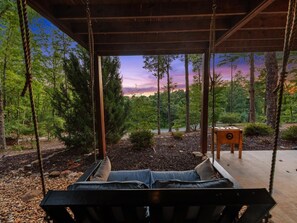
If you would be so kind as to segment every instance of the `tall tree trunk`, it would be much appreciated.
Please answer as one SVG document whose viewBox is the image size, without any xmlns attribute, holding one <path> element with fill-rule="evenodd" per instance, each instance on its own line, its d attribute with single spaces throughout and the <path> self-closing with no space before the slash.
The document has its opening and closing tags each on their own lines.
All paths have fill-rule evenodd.
<svg viewBox="0 0 297 223">
<path fill-rule="evenodd" d="M 274 52 L 267 52 L 269 53 L 265 53 L 265 66 L 267 71 L 266 82 L 266 123 L 273 128 L 275 128 L 276 113 L 277 101 L 277 93 L 273 91 L 275 89 L 277 85 L 278 75 L 278 66 L 277 62 L 276 53 Z"/>
<path fill-rule="evenodd" d="M 160 56 L 158 56 L 158 63 L 157 78 L 157 98 L 158 96 L 157 101 L 157 120 L 158 130 L 158 134 L 159 136 L 161 132 L 160 129 Z"/>
<path fill-rule="evenodd" d="M 198 84 L 199 88 L 198 88 L 200 93 L 199 96 L 200 96 L 199 98 L 200 104 L 199 108 L 196 109 L 199 109 L 199 114 L 200 112 L 199 116 L 201 116 L 201 114 L 202 110 L 201 112 L 202 107 L 201 103 L 202 97 L 202 84 L 201 71 L 199 67 L 198 72 Z M 201 117 L 199 117 L 199 128 L 201 128 Z"/>
<path fill-rule="evenodd" d="M 66 53 L 67 49 L 66 41 L 65 37 L 66 38 L 64 33 L 62 34 L 63 48 L 63 62 L 65 67 L 66 59 L 66 55 L 67 51 Z M 64 71 L 64 81 L 66 93 L 68 93 L 68 82 L 66 73 Z"/>
<path fill-rule="evenodd" d="M 169 59 L 168 57 L 166 72 L 167 70 L 167 94 L 168 102 L 167 100 L 168 110 L 168 131 L 171 132 L 172 132 L 171 115 L 171 96 L 170 98 L 171 90 L 170 77 L 169 72 L 170 68 Z"/>
<path fill-rule="evenodd" d="M 249 93 L 250 97 L 249 118 L 249 122 L 254 123 L 255 123 L 256 119 L 255 104 L 255 91 L 254 87 L 255 77 L 255 72 L 254 57 L 254 53 L 250 53 L 250 84 Z"/>
<path fill-rule="evenodd" d="M 230 88 L 230 96 L 229 100 L 230 104 L 228 105 L 230 106 L 229 109 L 230 112 L 233 112 L 233 64 L 231 61 L 231 73 Z"/>
<path fill-rule="evenodd" d="M 1 90 L 2 88 L 2 97 L 3 103 L 2 101 L 3 106 L 3 110 L 5 110 L 6 104 L 6 78 L 7 62 L 7 57 L 6 52 L 4 56 L 3 69 L 3 76 Z"/>
<path fill-rule="evenodd" d="M 189 75 L 188 64 L 189 66 L 188 56 L 189 55 L 185 54 L 185 78 L 186 90 L 185 94 L 186 98 L 186 132 L 190 132 L 190 105 L 189 88 Z"/>
<path fill-rule="evenodd" d="M 57 82 L 56 67 L 57 65 L 56 60 L 54 54 L 53 57 L 53 89 L 55 93 L 57 89 Z M 54 105 L 52 108 L 52 117 L 54 129 L 56 129 L 56 124 L 55 115 L 56 111 Z M 65 86 L 66 92 L 67 94 L 67 89 L 66 80 L 65 78 Z M 50 134 L 48 131 L 48 140 L 50 140 Z M 64 61 L 66 60 L 65 51 L 64 53 Z M 66 79 L 66 75 L 65 73 L 65 77 Z"/>
<path fill-rule="evenodd" d="M 2 81 L 0 78 L 0 150 L 2 149 L 6 149 L 6 145 L 5 130 L 4 110 L 4 91 L 3 91 L 5 79 L 6 77 L 7 61 L 7 57 L 6 52 L 4 56 L 3 67 L 3 76 Z"/>
<path fill-rule="evenodd" d="M 5 110 L 6 104 L 6 98 L 7 100 L 6 91 L 6 73 L 8 60 L 8 56 L 9 48 L 11 44 L 11 40 L 12 32 L 12 28 L 9 28 L 7 32 L 8 34 L 7 33 L 6 43 L 6 47 L 3 62 L 3 72 L 2 87 L 1 85 L 2 89 L 3 110 Z"/>
<path fill-rule="evenodd" d="M 5 128 L 4 115 L 3 100 L 2 83 L 0 83 L 0 150 L 6 149 L 6 145 L 5 132 Z"/>
<path fill-rule="evenodd" d="M 17 100 L 17 122 L 20 123 L 20 96 L 18 93 Z M 19 146 L 20 131 L 20 127 L 18 124 L 17 131 L 17 143 Z"/>
</svg>

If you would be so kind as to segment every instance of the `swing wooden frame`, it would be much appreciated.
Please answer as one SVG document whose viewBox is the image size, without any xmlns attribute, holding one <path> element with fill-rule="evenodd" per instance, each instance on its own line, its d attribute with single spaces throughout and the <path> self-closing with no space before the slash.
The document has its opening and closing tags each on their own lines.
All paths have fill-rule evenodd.
<svg viewBox="0 0 297 223">
<path fill-rule="evenodd" d="M 242 189 L 234 178 L 218 163 L 214 161 L 213 166 L 218 173 L 223 177 L 228 179 L 233 182 L 234 188 L 221 188 L 187 189 L 183 188 L 177 189 L 136 189 L 100 190 L 83 190 L 49 191 L 41 202 L 41 206 L 46 212 L 49 218 L 55 222 L 59 223 L 66 222 L 96 222 L 97 217 L 93 210 L 97 210 L 103 207 L 106 214 L 99 222 L 194 222 L 245 222 L 249 223 L 260 222 L 266 215 L 271 208 L 276 204 L 265 188 L 251 189 Z M 76 182 L 88 181 L 100 165 L 102 161 L 98 161 L 91 166 Z M 149 207 L 150 213 L 148 219 L 140 219 L 135 215 L 127 214 L 126 211 L 131 212 L 140 207 Z M 120 208 L 124 212 L 125 219 L 121 221 L 117 221 L 114 215 L 110 213 L 113 208 Z M 195 219 L 187 220 L 187 213 L 194 207 L 198 207 L 201 211 Z M 169 220 L 164 218 L 167 214 L 167 207 L 174 208 L 174 216 Z M 213 216 L 222 207 L 219 217 L 213 220 Z M 238 214 L 244 209 L 242 215 Z M 129 209 L 125 211 L 128 206 Z"/>
</svg>

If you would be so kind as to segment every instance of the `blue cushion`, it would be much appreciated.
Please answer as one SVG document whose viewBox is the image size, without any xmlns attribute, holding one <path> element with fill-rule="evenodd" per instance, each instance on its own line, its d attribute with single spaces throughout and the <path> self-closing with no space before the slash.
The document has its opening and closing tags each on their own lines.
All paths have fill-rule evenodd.
<svg viewBox="0 0 297 223">
<path fill-rule="evenodd" d="M 148 188 L 147 185 L 139 181 L 127 181 L 121 182 L 117 181 L 109 182 L 102 182 L 88 181 L 84 181 L 82 182 L 78 182 L 73 184 L 68 187 L 68 190 L 107 190 L 126 189 L 146 189 Z"/>
<path fill-rule="evenodd" d="M 189 181 L 197 181 L 201 179 L 195 170 L 188 170 L 186 171 L 152 171 L 152 183 L 154 183 L 156 181 L 165 181 L 172 180 Z"/>
<path fill-rule="evenodd" d="M 108 220 L 113 219 L 117 222 L 127 222 L 126 216 L 131 216 L 131 214 L 137 215 L 137 219 L 139 219 L 139 222 L 149 222 L 149 211 L 148 207 L 144 206 L 139 206 L 135 207 L 129 206 L 120 206 L 116 207 L 112 206 L 106 206 L 102 206 L 90 207 L 87 208 L 87 213 L 90 218 L 86 219 L 85 218 L 81 219 L 78 216 L 77 222 L 94 222 L 96 219 L 96 222 L 102 222 L 98 219 L 100 219 L 104 222 L 111 222 Z M 148 187 L 143 183 L 139 181 L 127 181 L 121 182 L 115 181 L 111 182 L 87 181 L 79 182 L 73 184 L 68 187 L 68 190 L 108 190 L 129 189 L 133 190 L 138 189 L 147 189 Z M 110 219 L 105 221 L 104 219 Z"/>
<path fill-rule="evenodd" d="M 233 186 L 233 184 L 229 179 L 225 178 L 221 178 L 221 179 L 210 180 L 200 181 L 181 181 L 177 180 L 161 181 L 157 181 L 151 186 L 154 188 L 232 188 Z"/>
<path fill-rule="evenodd" d="M 149 188 L 151 185 L 151 172 L 149 169 L 146 169 L 142 170 L 127 170 L 115 171 L 111 171 L 108 178 L 108 181 L 140 181 L 147 185 Z"/>
</svg>

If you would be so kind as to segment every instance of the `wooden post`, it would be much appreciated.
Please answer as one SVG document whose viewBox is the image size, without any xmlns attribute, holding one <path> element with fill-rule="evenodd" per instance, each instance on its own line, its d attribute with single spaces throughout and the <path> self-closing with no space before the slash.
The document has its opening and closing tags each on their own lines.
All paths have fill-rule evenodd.
<svg viewBox="0 0 297 223">
<path fill-rule="evenodd" d="M 95 127 L 97 138 L 97 146 L 99 149 L 98 159 L 102 159 L 105 157 L 106 153 L 106 148 L 105 129 L 104 108 L 103 86 L 102 80 L 102 76 L 101 57 L 99 56 L 95 56 L 94 59 L 94 72 L 94 93 L 95 105 L 95 109 L 96 129 Z"/>
<path fill-rule="evenodd" d="M 200 143 L 201 151 L 204 155 L 205 154 L 207 153 L 208 143 L 208 106 L 209 86 L 209 77 L 210 65 L 209 67 L 210 60 L 209 62 L 210 56 L 208 51 L 204 53 L 204 70 L 202 78 L 202 99 L 201 106 L 202 104 L 201 111 L 201 122 L 200 120 L 201 125 L 200 138 Z"/>
</svg>

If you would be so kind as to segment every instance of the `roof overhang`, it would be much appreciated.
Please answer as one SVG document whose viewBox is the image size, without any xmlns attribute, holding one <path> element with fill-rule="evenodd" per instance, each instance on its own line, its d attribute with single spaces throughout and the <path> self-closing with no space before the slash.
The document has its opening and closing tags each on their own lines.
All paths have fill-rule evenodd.
<svg viewBox="0 0 297 223">
<path fill-rule="evenodd" d="M 95 51 L 101 55 L 144 55 L 198 53 L 207 52 L 209 45 L 210 24 L 212 15 L 212 1 L 208 0 L 143 0 L 139 1 L 133 0 L 89 0 L 94 35 Z M 250 0 L 244 1 L 230 0 L 217 1 L 215 38 L 215 51 L 219 53 L 234 52 L 255 52 L 278 51 L 282 50 L 285 30 L 288 0 Z M 28 0 L 29 5 L 84 47 L 88 49 L 88 38 L 85 0 Z M 293 48 L 296 49 L 296 43 Z"/>
</svg>

